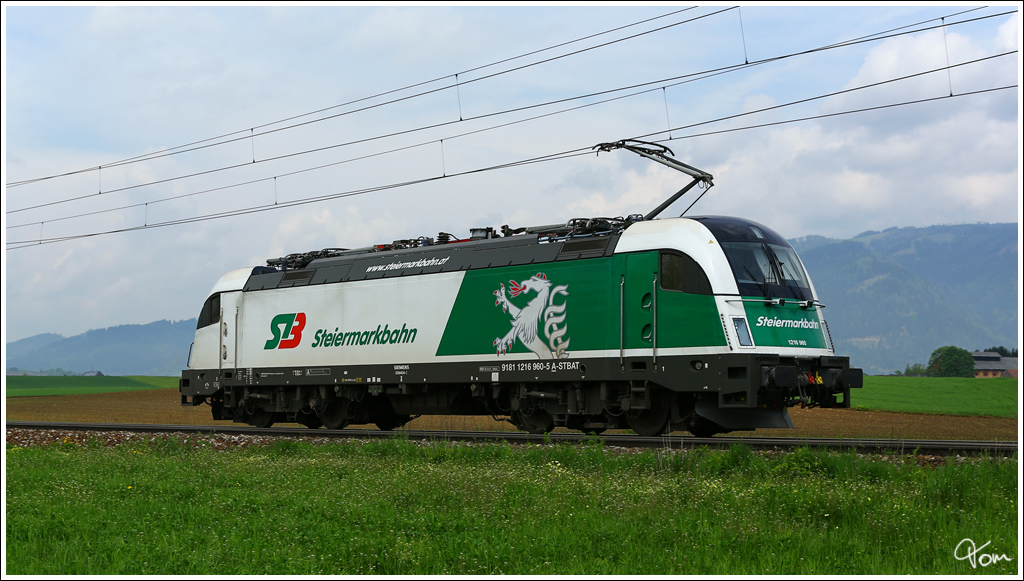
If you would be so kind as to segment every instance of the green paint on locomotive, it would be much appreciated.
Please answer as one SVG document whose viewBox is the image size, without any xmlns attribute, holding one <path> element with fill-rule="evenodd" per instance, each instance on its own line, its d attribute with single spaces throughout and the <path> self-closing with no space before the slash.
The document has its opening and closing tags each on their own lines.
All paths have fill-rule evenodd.
<svg viewBox="0 0 1024 581">
<path fill-rule="evenodd" d="M 783 305 L 764 305 L 763 303 L 747 302 L 744 306 L 755 345 L 763 346 L 813 348 L 823 349 L 827 347 L 824 327 L 816 309 L 806 309 L 794 303 Z M 753 299 L 761 299 L 764 297 L 747 297 Z"/>
<path fill-rule="evenodd" d="M 659 252 L 654 251 L 617 255 L 611 257 L 469 271 L 464 278 L 436 354 L 440 356 L 532 352 L 543 359 L 568 357 L 574 351 L 618 350 L 623 340 L 626 349 L 652 348 L 656 339 L 658 348 L 725 346 L 726 341 L 714 296 L 662 290 L 657 281 Z M 620 318 L 626 331 L 620 335 Z"/>
</svg>

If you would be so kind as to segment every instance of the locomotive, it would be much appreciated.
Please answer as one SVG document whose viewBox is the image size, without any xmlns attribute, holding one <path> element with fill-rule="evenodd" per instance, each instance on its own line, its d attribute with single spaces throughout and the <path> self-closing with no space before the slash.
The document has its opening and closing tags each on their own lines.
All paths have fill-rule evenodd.
<svg viewBox="0 0 1024 581">
<path fill-rule="evenodd" d="M 738 430 L 792 427 L 789 406 L 850 407 L 850 389 L 862 387 L 862 371 L 835 352 L 816 292 L 795 250 L 779 234 L 759 223 L 735 217 L 701 216 L 657 219 L 657 214 L 696 185 L 711 187 L 713 176 L 674 159 L 666 147 L 626 140 L 597 146 L 602 151 L 624 148 L 690 175 L 694 180 L 649 214 L 615 218 L 574 219 L 564 224 L 526 228 L 475 228 L 466 240 L 446 233 L 357 249 L 329 249 L 286 256 L 224 274 L 213 287 L 199 314 L 195 338 L 179 386 L 182 406 L 211 405 L 213 418 L 267 427 L 279 421 L 332 429 L 371 423 L 383 430 L 395 429 L 419 415 L 488 415 L 535 434 L 561 427 L 592 433 L 625 428 L 647 437 L 681 429 L 702 437 Z"/>
</svg>

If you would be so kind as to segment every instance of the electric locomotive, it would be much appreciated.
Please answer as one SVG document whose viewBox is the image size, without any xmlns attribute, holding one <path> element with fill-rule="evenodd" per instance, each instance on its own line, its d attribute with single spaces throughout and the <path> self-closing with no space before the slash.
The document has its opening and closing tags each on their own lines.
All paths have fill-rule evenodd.
<svg viewBox="0 0 1024 581">
<path fill-rule="evenodd" d="M 601 151 L 624 148 L 689 174 L 694 180 L 645 217 L 574 219 L 565 224 L 528 228 L 474 229 L 466 240 L 447 233 L 359 249 L 328 249 L 268 260 L 266 265 L 230 271 L 215 284 L 201 310 L 187 368 L 180 379 L 181 405 L 211 405 L 213 418 L 266 427 L 280 421 L 335 429 L 372 422 L 385 431 L 399 427 L 419 415 L 489 415 L 535 434 L 560 426 L 592 433 L 624 427 L 646 436 L 684 429 L 700 437 L 737 430 L 794 427 L 787 411 L 791 406 L 850 407 L 850 389 L 862 387 L 862 371 L 836 355 L 816 292 L 795 250 L 776 231 L 748 219 L 714 216 L 656 219 L 658 213 L 697 184 L 709 187 L 713 176 L 670 158 L 667 148 L 637 141 L 598 145 Z"/>
</svg>

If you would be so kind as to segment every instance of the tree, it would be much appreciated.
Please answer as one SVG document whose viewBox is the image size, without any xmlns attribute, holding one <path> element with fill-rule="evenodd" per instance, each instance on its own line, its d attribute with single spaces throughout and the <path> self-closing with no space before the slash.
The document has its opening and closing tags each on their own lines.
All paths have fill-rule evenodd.
<svg viewBox="0 0 1024 581">
<path fill-rule="evenodd" d="M 927 375 L 927 368 L 923 365 L 919 363 L 916 363 L 912 365 L 908 364 L 905 371 L 904 370 L 904 375 L 909 376 L 923 376 Z"/>
<path fill-rule="evenodd" d="M 955 346 L 944 346 L 935 350 L 930 357 L 927 370 L 930 377 L 974 377 L 974 359 L 969 351 Z"/>
<path fill-rule="evenodd" d="M 1003 357 L 1018 357 L 1018 350 L 1015 348 L 1010 350 L 1003 346 L 994 346 L 980 351 L 991 352 L 999 353 Z"/>
</svg>

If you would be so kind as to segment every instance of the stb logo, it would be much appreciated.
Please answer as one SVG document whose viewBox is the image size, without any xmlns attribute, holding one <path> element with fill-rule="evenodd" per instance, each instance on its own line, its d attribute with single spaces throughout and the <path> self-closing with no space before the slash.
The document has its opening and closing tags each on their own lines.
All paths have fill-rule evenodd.
<svg viewBox="0 0 1024 581">
<path fill-rule="evenodd" d="M 297 347 L 300 343 L 302 331 L 306 323 L 306 317 L 305 313 L 297 313 L 293 314 L 280 314 L 274 317 L 271 322 L 271 331 L 274 337 L 267 341 L 264 348 L 266 350 L 278 348 L 281 349 L 288 349 Z"/>
<path fill-rule="evenodd" d="M 503 337 L 495 339 L 493 344 L 497 349 L 499 355 L 505 354 L 518 338 L 525 347 L 534 353 L 541 359 L 561 359 L 568 356 L 569 339 L 562 340 L 568 330 L 565 321 L 566 300 L 559 304 L 555 304 L 555 298 L 559 295 L 568 296 L 567 285 L 553 286 L 544 273 L 539 273 L 520 283 L 511 279 L 509 295 L 513 297 L 535 291 L 537 295 L 521 308 L 513 304 L 506 295 L 505 285 L 501 283 L 500 288 L 492 293 L 496 298 L 495 304 L 511 315 L 511 330 Z M 541 337 L 542 330 L 546 341 Z"/>
</svg>

